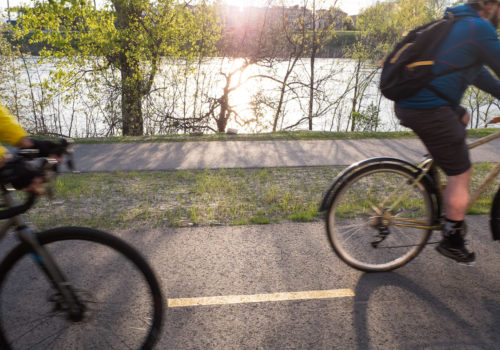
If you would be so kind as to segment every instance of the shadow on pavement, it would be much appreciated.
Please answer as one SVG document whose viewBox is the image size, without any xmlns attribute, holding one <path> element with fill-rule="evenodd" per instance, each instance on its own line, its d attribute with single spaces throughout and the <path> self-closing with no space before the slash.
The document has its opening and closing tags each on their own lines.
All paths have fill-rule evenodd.
<svg viewBox="0 0 500 350">
<path fill-rule="evenodd" d="M 397 338 L 398 327 L 404 323 L 411 323 L 409 331 L 411 335 L 413 325 L 413 333 L 414 343 L 400 343 L 400 349 L 491 349 L 498 348 L 498 344 L 494 339 L 488 340 L 478 327 L 485 327 L 485 324 L 474 324 L 464 318 L 455 311 L 446 303 L 423 286 L 400 274 L 394 273 L 366 273 L 361 276 L 356 286 L 353 315 L 356 339 L 356 348 L 360 350 L 367 350 L 377 348 L 381 348 L 381 344 L 374 344 L 374 334 L 382 339 L 389 333 L 391 338 Z M 412 304 L 424 304 L 425 312 L 416 313 L 412 315 L 408 315 L 415 306 L 410 304 L 406 310 L 397 309 L 393 304 L 403 304 L 405 300 L 383 303 L 382 308 L 386 308 L 385 312 L 378 311 L 377 325 L 370 318 L 371 299 L 379 292 L 391 288 L 399 288 L 402 293 L 396 293 L 396 298 L 403 293 L 409 296 L 408 300 L 412 301 L 418 300 Z M 499 305 L 493 300 L 483 300 L 482 308 L 486 307 L 493 315 L 493 321 L 497 326 L 499 319 Z M 406 315 L 404 319 L 398 318 L 402 313 Z M 446 331 L 446 326 L 453 332 Z"/>
</svg>

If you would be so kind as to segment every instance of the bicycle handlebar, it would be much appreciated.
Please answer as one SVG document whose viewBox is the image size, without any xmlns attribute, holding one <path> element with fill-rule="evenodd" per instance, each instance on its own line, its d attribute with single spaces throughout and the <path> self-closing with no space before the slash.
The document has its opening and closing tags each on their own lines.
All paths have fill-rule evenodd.
<svg viewBox="0 0 500 350">
<path fill-rule="evenodd" d="M 67 163 L 66 164 L 69 170 L 74 171 L 73 152 L 72 147 L 72 143 L 69 139 L 61 138 L 57 144 L 57 148 L 56 155 L 59 156 L 66 156 Z M 25 159 L 30 160 L 40 157 L 38 149 L 19 149 L 16 154 L 21 157 Z M 49 157 L 45 157 L 46 159 L 50 159 Z M 44 169 L 39 169 L 42 170 Z"/>
<path fill-rule="evenodd" d="M 24 213 L 30 209 L 34 204 L 37 194 L 32 191 L 25 202 L 19 205 L 5 209 L 0 210 L 0 220 L 11 218 Z M 50 178 L 49 174 L 53 174 L 58 172 L 58 162 L 45 156 L 39 167 L 40 174 L 46 182 L 50 182 Z M 69 140 L 61 139 L 59 145 L 63 151 L 61 156 L 66 156 L 66 164 L 69 170 L 74 171 L 73 154 Z M 38 158 L 39 150 L 35 149 L 20 149 L 16 154 L 17 156 L 22 158 L 27 161 Z M 6 192 L 7 190 L 3 184 L 2 187 L 3 191 Z"/>
</svg>

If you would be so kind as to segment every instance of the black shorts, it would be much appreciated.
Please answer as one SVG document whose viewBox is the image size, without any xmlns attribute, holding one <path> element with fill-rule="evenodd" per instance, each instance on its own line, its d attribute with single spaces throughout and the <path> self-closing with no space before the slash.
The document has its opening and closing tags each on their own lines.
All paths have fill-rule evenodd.
<svg viewBox="0 0 500 350">
<path fill-rule="evenodd" d="M 423 110 L 407 109 L 396 106 L 396 114 L 402 125 L 412 129 L 420 138 L 434 159 L 437 165 L 442 168 L 446 175 L 451 176 L 459 175 L 468 170 L 471 166 L 469 154 L 469 150 L 466 144 L 466 131 L 464 126 L 461 121 L 461 115 L 449 106 L 445 106 L 429 110 Z"/>
</svg>

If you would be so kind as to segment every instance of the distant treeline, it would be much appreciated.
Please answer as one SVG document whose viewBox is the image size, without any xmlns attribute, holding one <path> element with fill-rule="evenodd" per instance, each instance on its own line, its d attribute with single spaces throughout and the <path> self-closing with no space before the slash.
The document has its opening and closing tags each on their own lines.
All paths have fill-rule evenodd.
<svg viewBox="0 0 500 350">
<path fill-rule="evenodd" d="M 317 57 L 324 58 L 344 58 L 349 56 L 349 48 L 351 48 L 356 41 L 357 31 L 335 31 L 335 35 L 328 41 L 325 44 L 320 50 Z M 34 56 L 39 56 L 42 49 L 46 48 L 50 48 L 50 46 L 43 42 L 36 42 L 34 43 L 30 42 L 31 36 L 29 34 L 16 43 L 21 46 L 23 53 Z M 9 43 L 13 44 L 13 36 L 11 32 L 3 32 L 3 34 Z M 227 52 L 224 52 L 224 49 L 220 49 L 216 56 L 220 56 L 227 57 L 231 55 Z M 217 45 L 219 48 L 223 45 Z"/>
</svg>

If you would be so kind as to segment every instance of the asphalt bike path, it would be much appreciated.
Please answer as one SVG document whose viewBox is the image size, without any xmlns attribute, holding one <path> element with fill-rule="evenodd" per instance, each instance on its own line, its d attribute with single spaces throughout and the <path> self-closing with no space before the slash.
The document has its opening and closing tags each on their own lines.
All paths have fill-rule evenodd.
<svg viewBox="0 0 500 350">
<path fill-rule="evenodd" d="M 392 273 L 366 274 L 350 268 L 339 260 L 330 249 L 322 222 L 279 225 L 224 227 L 163 228 L 146 231 L 117 231 L 113 233 L 132 244 L 147 257 L 159 278 L 167 304 L 162 337 L 156 349 L 384 349 L 497 349 L 500 342 L 500 281 L 498 274 L 500 251 L 498 242 L 492 242 L 489 235 L 487 218 L 483 216 L 470 216 L 469 221 L 471 247 L 477 254 L 476 266 L 471 267 L 457 264 L 439 255 L 431 244 L 412 262 Z M 105 282 L 111 290 L 118 291 L 113 278 L 107 278 Z M 13 243 L 11 238 L 1 246 L 3 252 Z M 75 254 L 75 258 L 85 264 L 85 255 Z M 111 348 L 103 344 L 102 349 Z"/>
<path fill-rule="evenodd" d="M 345 166 L 372 157 L 394 157 L 416 162 L 427 152 L 419 139 L 367 139 L 365 140 L 324 140 L 302 141 L 224 141 L 202 142 L 138 143 L 91 144 L 75 144 L 75 163 L 78 170 L 84 172 L 137 171 L 233 168 L 295 167 L 308 166 Z M 471 151 L 472 162 L 498 161 L 500 139 L 496 139 Z"/>
</svg>

